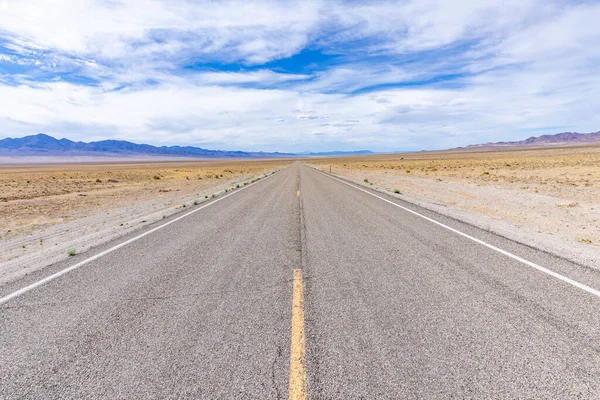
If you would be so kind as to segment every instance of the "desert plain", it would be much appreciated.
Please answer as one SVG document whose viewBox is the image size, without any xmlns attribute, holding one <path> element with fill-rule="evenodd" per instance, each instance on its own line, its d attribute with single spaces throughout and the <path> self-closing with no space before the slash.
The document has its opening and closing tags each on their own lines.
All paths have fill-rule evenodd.
<svg viewBox="0 0 600 400">
<path fill-rule="evenodd" d="M 290 163 L 292 160 L 221 160 L 150 162 L 129 162 L 0 166 L 0 273 L 0 282 L 6 282 L 68 256 L 68 253 L 79 253 L 183 210 L 194 206 L 266 176 Z"/>
<path fill-rule="evenodd" d="M 308 160 L 309 164 L 319 169 L 404 199 L 443 214 L 449 215 L 523 243 L 537 247 L 588 266 L 600 268 L 600 146 L 595 146 L 482 151 L 458 151 L 430 152 L 321 159 Z"/>
<path fill-rule="evenodd" d="M 311 166 L 368 187 L 456 218 L 509 238 L 550 252 L 588 266 L 600 268 L 600 146 L 526 149 L 494 151 L 446 151 L 346 157 L 308 158 L 301 161 Z M 269 159 L 265 160 L 212 160 L 192 161 L 95 163 L 0 166 L 0 283 L 8 282 L 57 261 L 107 242 L 264 177 L 292 163 L 294 159 Z"/>
</svg>

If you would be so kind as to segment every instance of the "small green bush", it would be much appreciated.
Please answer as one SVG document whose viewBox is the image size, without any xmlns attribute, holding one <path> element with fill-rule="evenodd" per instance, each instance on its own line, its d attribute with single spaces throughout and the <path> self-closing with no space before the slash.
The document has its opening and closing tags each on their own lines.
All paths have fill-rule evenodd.
<svg viewBox="0 0 600 400">
<path fill-rule="evenodd" d="M 66 253 L 69 257 L 74 256 L 78 253 L 77 252 L 75 248 L 70 248 L 66 250 Z"/>
</svg>

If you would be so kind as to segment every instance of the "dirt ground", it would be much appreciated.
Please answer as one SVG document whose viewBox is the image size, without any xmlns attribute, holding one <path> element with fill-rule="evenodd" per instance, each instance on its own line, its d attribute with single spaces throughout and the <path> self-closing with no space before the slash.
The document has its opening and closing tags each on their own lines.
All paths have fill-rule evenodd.
<svg viewBox="0 0 600 400">
<path fill-rule="evenodd" d="M 134 164 L 67 165 L 35 166 L 11 168 L 7 167 L 0 168 L 0 239 L 29 233 L 48 226 L 95 214 L 101 214 L 106 209 L 118 208 L 136 202 L 158 201 L 173 198 L 173 202 L 183 195 L 191 201 L 195 198 L 199 199 L 212 195 L 211 189 L 225 182 L 234 182 L 236 178 L 263 174 L 268 170 L 288 163 L 290 161 L 262 160 L 260 161 L 223 161 L 177 162 Z"/>
<path fill-rule="evenodd" d="M 290 164 L 292 160 L 212 160 L 208 161 L 192 161 L 110 164 L 51 165 L 0 167 L 0 284 L 11 281 L 36 270 L 68 257 L 69 252 L 80 253 L 167 217 L 185 208 L 190 207 L 261 178 Z"/>
<path fill-rule="evenodd" d="M 306 159 L 305 163 L 377 189 L 458 218 L 486 229 L 588 265 L 600 265 L 600 147 L 482 152 L 440 152 Z M 0 166 L 0 283 L 7 282 L 66 257 L 70 248 L 81 252 L 162 219 L 197 201 L 202 201 L 289 165 L 293 160 L 214 160 L 153 163 L 99 163 L 74 165 Z"/>
<path fill-rule="evenodd" d="M 339 175 L 368 186 L 415 199 L 470 213 L 476 220 L 478 215 L 486 217 L 487 221 L 479 225 L 488 227 L 496 221 L 510 223 L 525 236 L 525 232 L 539 233 L 551 237 L 547 247 L 566 246 L 580 246 L 583 253 L 600 252 L 600 147 L 579 147 L 507 151 L 415 153 L 309 160 L 308 163 L 325 171 Z"/>
</svg>

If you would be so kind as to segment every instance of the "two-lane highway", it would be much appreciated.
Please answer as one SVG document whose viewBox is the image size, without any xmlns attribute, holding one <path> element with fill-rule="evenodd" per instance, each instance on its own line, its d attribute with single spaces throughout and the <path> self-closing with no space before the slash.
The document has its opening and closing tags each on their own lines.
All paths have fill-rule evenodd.
<svg viewBox="0 0 600 400">
<path fill-rule="evenodd" d="M 135 234 L 0 288 L 0 398 L 313 398 L 600 398 L 600 299 L 592 290 L 600 288 L 600 273 L 380 194 L 361 189 L 296 162 L 286 169 L 145 235 Z M 3 302 L 15 292 L 97 254 L 103 254 L 78 268 Z M 530 266 L 525 261 L 553 272 L 556 276 Z"/>
<path fill-rule="evenodd" d="M 0 311 L 0 398 L 140 398 L 281 398 L 287 396 L 290 346 L 290 324 L 293 269 L 301 262 L 296 170 L 289 168 L 218 202 L 2 305 Z"/>
<path fill-rule="evenodd" d="M 309 373 L 309 394 L 315 398 L 600 398 L 600 298 L 555 278 L 380 199 L 308 168 L 301 168 L 301 184 L 306 238 L 306 275 L 307 369 Z M 390 198 L 383 197 L 516 255 L 582 279 L 593 287 L 600 288 L 599 274 L 471 227 Z"/>
</svg>

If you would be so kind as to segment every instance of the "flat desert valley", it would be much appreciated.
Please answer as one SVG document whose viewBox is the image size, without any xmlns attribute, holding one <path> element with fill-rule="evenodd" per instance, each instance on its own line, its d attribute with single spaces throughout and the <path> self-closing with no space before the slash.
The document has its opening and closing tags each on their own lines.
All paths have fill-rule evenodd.
<svg viewBox="0 0 600 400">
<path fill-rule="evenodd" d="M 289 164 L 292 160 L 211 160 L 207 161 L 195 161 L 124 163 L 63 164 L 4 166 L 0 168 L 0 260 L 1 282 L 6 282 L 68 256 L 67 251 L 78 253 L 135 230 L 249 183 Z"/>
<path fill-rule="evenodd" d="M 600 147 L 588 146 L 545 149 L 494 151 L 427 152 L 385 155 L 304 159 L 304 163 L 321 170 L 420 205 L 516 240 L 590 266 L 599 265 L 600 239 Z M 67 252 L 79 253 L 235 189 L 289 165 L 293 159 L 274 160 L 229 160 L 30 165 L 6 166 L 0 168 L 0 266 L 2 282 L 10 281 L 44 266 L 68 257 Z"/>
<path fill-rule="evenodd" d="M 319 169 L 404 199 L 443 214 L 448 215 L 509 238 L 596 268 L 600 267 L 600 146 L 488 151 L 425 152 L 389 155 L 378 155 L 356 158 L 332 158 L 306 161 L 311 165 Z"/>
</svg>

